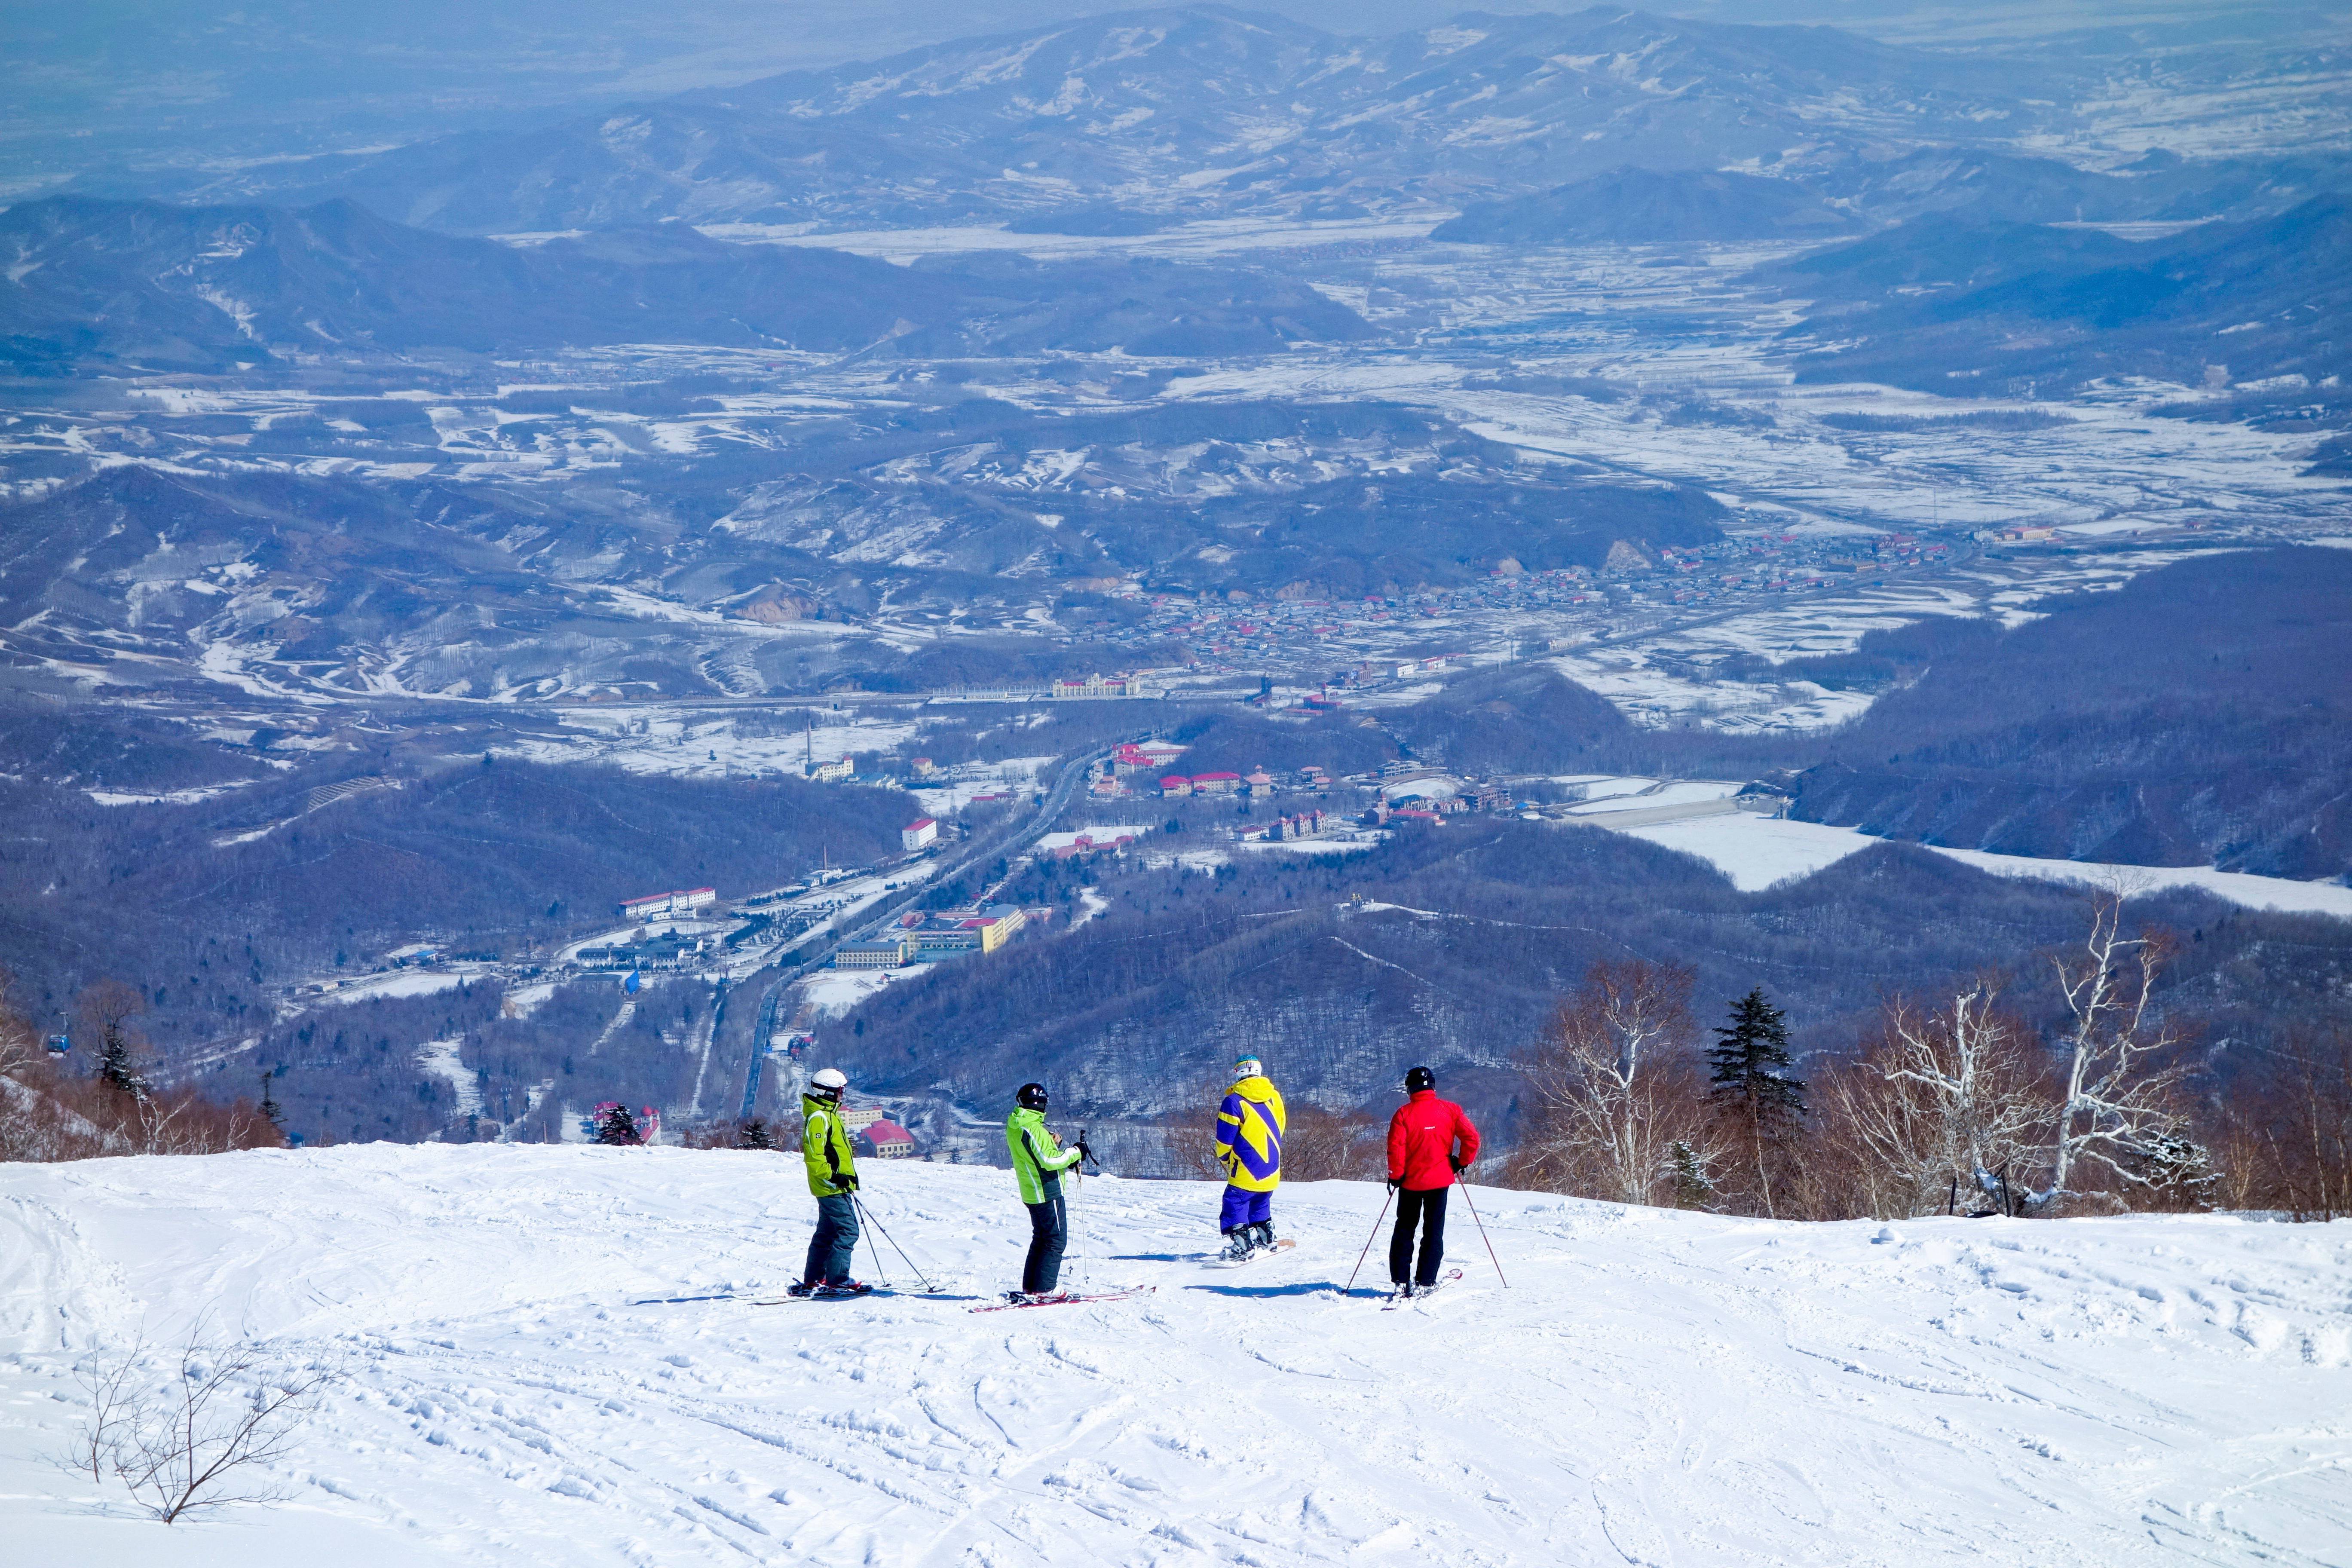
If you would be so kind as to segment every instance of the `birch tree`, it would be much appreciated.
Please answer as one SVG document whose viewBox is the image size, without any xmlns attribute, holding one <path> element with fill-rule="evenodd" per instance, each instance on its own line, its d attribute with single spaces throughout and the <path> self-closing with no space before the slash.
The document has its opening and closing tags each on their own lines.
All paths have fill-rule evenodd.
<svg viewBox="0 0 2352 1568">
<path fill-rule="evenodd" d="M 1690 1048 L 1696 1033 L 1689 1005 L 1694 977 L 1687 968 L 1637 961 L 1597 963 L 1559 1009 L 1526 1067 L 1535 1102 L 1519 1159 L 1528 1175 L 1540 1185 L 1628 1204 L 1653 1205 L 1674 1181 L 1673 1146 L 1685 1144 L 1701 1166 L 1711 1155 L 1690 1069 Z"/>
<path fill-rule="evenodd" d="M 2058 1045 L 2063 1089 L 2050 1139 L 2051 1171 L 2048 1187 L 2027 1194 L 2029 1205 L 2046 1213 L 2058 1213 L 2068 1198 L 2083 1195 L 2073 1185 L 2082 1169 L 2093 1167 L 2127 1191 L 2157 1192 L 2178 1180 L 2198 1163 L 2183 1153 L 2202 1154 L 2187 1141 L 2177 1096 L 2186 1066 L 2175 1059 L 2181 1039 L 2151 1005 L 2167 952 L 2164 942 L 2151 933 L 2123 934 L 2124 889 L 2116 887 L 2101 890 L 2093 900 L 2089 928 L 2080 949 L 2060 952 L 2052 961 L 2070 1019 Z"/>
<path fill-rule="evenodd" d="M 2000 1008 L 2000 982 L 1990 974 L 1978 976 L 1940 1008 L 1927 1010 L 1899 995 L 1885 1005 L 1880 1037 L 1853 1067 L 1829 1079 L 1830 1125 L 1844 1142 L 1873 1212 L 1885 1218 L 1935 1212 L 1949 1204 L 1956 1186 L 1964 1184 L 1972 1199 L 2000 1191 L 2000 1172 L 2023 1164 L 2038 1151 L 2056 1109 L 2057 1097 L 2038 1058 L 2040 1044 L 2021 1022 Z"/>
</svg>

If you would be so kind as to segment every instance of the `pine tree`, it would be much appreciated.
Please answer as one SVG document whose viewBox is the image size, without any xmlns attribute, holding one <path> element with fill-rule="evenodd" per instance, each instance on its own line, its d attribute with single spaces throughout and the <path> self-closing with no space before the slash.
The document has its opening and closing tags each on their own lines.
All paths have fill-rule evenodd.
<svg viewBox="0 0 2352 1568">
<path fill-rule="evenodd" d="M 1718 1191 L 1706 1172 L 1705 1158 L 1686 1141 L 1675 1140 L 1670 1145 L 1668 1151 L 1668 1169 L 1673 1186 L 1674 1206 L 1680 1209 L 1715 1210 L 1719 1197 Z"/>
<path fill-rule="evenodd" d="M 1785 1013 L 1767 1002 L 1759 987 L 1733 1004 L 1729 1027 L 1715 1029 L 1719 1041 L 1708 1053 L 1712 1089 L 1709 1096 L 1722 1108 L 1759 1129 L 1801 1121 L 1806 1113 L 1803 1083 L 1788 1073 L 1790 1064 Z"/>
<path fill-rule="evenodd" d="M 1805 1117 L 1804 1084 L 1791 1075 L 1785 1014 L 1766 1001 L 1759 986 L 1732 1005 L 1729 1026 L 1716 1029 L 1717 1043 L 1708 1053 L 1711 1086 L 1709 1095 L 1719 1117 L 1731 1123 L 1752 1152 L 1765 1215 L 1774 1215 L 1770 1150 Z"/>
<path fill-rule="evenodd" d="M 272 1126 L 282 1133 L 284 1127 L 282 1107 L 273 1099 L 272 1087 L 275 1072 L 274 1068 L 266 1070 L 261 1076 L 262 1095 L 259 1107 L 260 1111 Z"/>
<path fill-rule="evenodd" d="M 134 1100 L 144 1101 L 148 1094 L 148 1083 L 136 1067 L 128 1036 L 121 1023 L 110 1019 L 104 1026 L 98 1071 L 101 1079 Z"/>
<path fill-rule="evenodd" d="M 745 1150 L 769 1151 L 775 1147 L 773 1138 L 764 1119 L 755 1117 L 744 1123 L 740 1129 L 737 1147 Z"/>
<path fill-rule="evenodd" d="M 598 1121 L 595 1140 L 599 1144 L 616 1146 L 635 1146 L 642 1143 L 627 1105 L 613 1101 L 603 1110 Z"/>
</svg>

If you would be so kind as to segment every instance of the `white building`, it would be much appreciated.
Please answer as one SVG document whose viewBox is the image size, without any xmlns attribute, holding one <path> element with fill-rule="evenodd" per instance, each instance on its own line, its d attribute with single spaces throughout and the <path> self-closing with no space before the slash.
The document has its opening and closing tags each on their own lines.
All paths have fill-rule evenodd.
<svg viewBox="0 0 2352 1568">
<path fill-rule="evenodd" d="M 902 844 L 906 852 L 912 853 L 937 842 L 939 836 L 939 826 L 935 819 L 926 817 L 918 820 L 902 829 Z"/>
<path fill-rule="evenodd" d="M 622 901 L 618 908 L 625 918 L 649 921 L 667 918 L 682 918 L 716 901 L 715 889 L 706 887 L 693 889 L 676 890 Z"/>
</svg>

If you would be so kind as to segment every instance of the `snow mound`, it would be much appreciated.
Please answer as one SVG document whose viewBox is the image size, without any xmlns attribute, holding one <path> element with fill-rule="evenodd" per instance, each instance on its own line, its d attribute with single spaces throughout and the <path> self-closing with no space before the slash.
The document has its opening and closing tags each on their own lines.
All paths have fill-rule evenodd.
<svg viewBox="0 0 2352 1568">
<path fill-rule="evenodd" d="M 1207 1270 L 1217 1189 L 1206 1184 L 1087 1181 L 1076 1205 L 1077 1282 L 1156 1285 L 1127 1302 L 974 1315 L 966 1303 L 905 1297 L 755 1306 L 797 1273 L 813 1210 L 795 1156 L 646 1148 L 374 1146 L 0 1169 L 0 1531 L 24 1563 L 455 1564 L 1345 1564 L 2343 1563 L 2352 1513 L 2352 1230 L 2205 1217 L 1797 1226 L 1638 1210 L 1484 1188 L 1473 1194 L 1510 1282 L 1505 1289 L 1458 1197 L 1448 1227 L 1461 1286 L 1396 1312 L 1338 1289 L 1383 1203 L 1377 1184 L 1286 1186 L 1276 1212 L 1298 1249 L 1236 1271 Z M 194 1321 L 350 1370 L 282 1475 L 290 1501 L 165 1528 L 39 1461 L 68 1440 L 83 1405 L 68 1367 L 90 1347 L 184 1337 Z M 977 1296 L 1013 1283 L 1027 1226 L 1006 1173 L 909 1163 L 869 1169 L 867 1203 L 915 1260 Z"/>
</svg>

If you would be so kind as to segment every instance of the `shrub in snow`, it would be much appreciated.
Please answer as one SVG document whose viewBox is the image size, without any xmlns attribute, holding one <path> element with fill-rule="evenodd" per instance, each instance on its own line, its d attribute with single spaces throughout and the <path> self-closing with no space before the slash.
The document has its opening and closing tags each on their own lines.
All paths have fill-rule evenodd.
<svg viewBox="0 0 2352 1568">
<path fill-rule="evenodd" d="M 282 1500 L 287 1494 L 267 1471 L 291 1452 L 295 1436 L 338 1374 L 328 1368 L 276 1368 L 252 1347 L 210 1348 L 193 1336 L 170 1371 L 160 1378 L 142 1342 L 115 1357 L 94 1356 L 77 1370 L 92 1407 L 75 1447 L 56 1458 L 63 1468 L 124 1487 L 138 1505 L 166 1524 L 199 1510 Z"/>
</svg>

